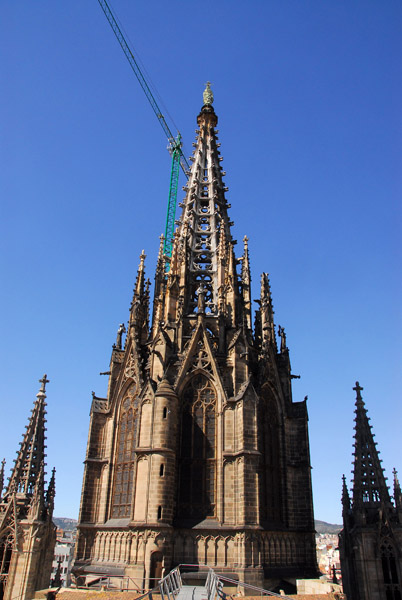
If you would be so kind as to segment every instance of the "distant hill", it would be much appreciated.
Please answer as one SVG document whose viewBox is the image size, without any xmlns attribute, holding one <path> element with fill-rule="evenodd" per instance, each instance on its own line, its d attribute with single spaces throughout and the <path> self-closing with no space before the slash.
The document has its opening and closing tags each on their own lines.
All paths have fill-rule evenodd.
<svg viewBox="0 0 402 600">
<path fill-rule="evenodd" d="M 315 528 L 317 533 L 339 534 L 343 526 L 341 525 L 335 524 L 331 524 L 323 521 L 317 520 L 315 520 Z"/>
<path fill-rule="evenodd" d="M 71 531 L 77 528 L 77 521 L 76 519 L 68 518 L 61 518 L 53 517 L 53 521 L 54 523 L 57 527 L 66 531 Z"/>
<path fill-rule="evenodd" d="M 320 520 L 315 520 L 315 528 L 317 533 L 322 533 L 337 534 L 342 530 L 342 525 L 335 524 L 331 524 Z M 70 518 L 60 518 L 54 517 L 53 521 L 57 527 L 64 530 L 69 531 L 76 529 L 77 525 L 77 520 Z"/>
</svg>

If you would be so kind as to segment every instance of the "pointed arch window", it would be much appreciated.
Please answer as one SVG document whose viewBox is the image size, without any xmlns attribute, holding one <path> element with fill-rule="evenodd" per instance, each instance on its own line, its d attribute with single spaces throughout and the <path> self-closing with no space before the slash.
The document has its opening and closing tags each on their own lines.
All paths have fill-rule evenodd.
<svg viewBox="0 0 402 600">
<path fill-rule="evenodd" d="M 115 518 L 130 517 L 132 500 L 135 451 L 134 435 L 135 429 L 135 412 L 133 407 L 131 398 L 125 398 L 122 404 L 119 422 L 115 461 L 114 485 L 113 489 L 112 502 L 111 517 Z"/>
<path fill-rule="evenodd" d="M 206 376 L 199 374 L 191 379 L 184 390 L 182 407 L 180 445 L 180 469 L 178 501 L 178 518 L 198 520 L 215 516 L 216 500 L 216 392 L 214 387 Z"/>
<path fill-rule="evenodd" d="M 393 546 L 389 540 L 384 540 L 381 545 L 380 550 L 381 559 L 384 582 L 385 600 L 401 600 L 401 590 L 397 563 Z"/>
</svg>

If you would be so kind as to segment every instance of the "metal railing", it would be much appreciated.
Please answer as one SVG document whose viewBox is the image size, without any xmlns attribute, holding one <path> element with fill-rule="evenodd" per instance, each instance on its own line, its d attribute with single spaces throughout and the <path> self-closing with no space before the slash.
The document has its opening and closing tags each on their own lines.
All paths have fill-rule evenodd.
<svg viewBox="0 0 402 600">
<path fill-rule="evenodd" d="M 280 594 L 218 574 L 211 568 L 203 564 L 180 564 L 169 572 L 164 578 L 149 580 L 149 583 L 152 585 L 151 581 L 155 581 L 155 587 L 146 591 L 136 583 L 135 579 L 127 576 L 120 579 L 119 585 L 116 584 L 117 577 L 99 575 L 99 580 L 89 585 L 93 589 L 100 588 L 118 591 L 133 591 L 132 583 L 136 591 L 143 592 L 136 600 L 152 600 L 152 594 L 159 593 L 162 600 L 174 600 L 179 593 L 183 586 L 181 573 L 185 574 L 193 572 L 190 569 L 194 568 L 194 571 L 203 572 L 207 574 L 204 586 L 199 586 L 205 588 L 207 594 L 208 600 L 221 600 L 226 598 L 226 594 L 223 590 L 225 584 L 229 584 L 232 587 L 236 587 L 239 593 L 239 588 L 255 592 L 254 596 L 265 596 L 281 598 L 283 600 L 291 600 L 288 596 Z"/>
<path fill-rule="evenodd" d="M 175 597 L 179 592 L 182 586 L 182 581 L 179 567 L 177 567 L 170 572 L 170 573 L 160 580 L 158 586 L 161 597 L 161 600 L 174 600 Z"/>
<path fill-rule="evenodd" d="M 255 591 L 257 595 L 261 596 L 278 597 L 278 598 L 291 600 L 289 596 L 280 594 L 249 584 L 220 575 L 216 574 L 214 570 L 210 568 L 208 574 L 205 586 L 209 600 L 214 600 L 227 597 L 223 590 L 224 583 L 229 583 L 238 588 L 240 587 L 251 591 Z"/>
</svg>

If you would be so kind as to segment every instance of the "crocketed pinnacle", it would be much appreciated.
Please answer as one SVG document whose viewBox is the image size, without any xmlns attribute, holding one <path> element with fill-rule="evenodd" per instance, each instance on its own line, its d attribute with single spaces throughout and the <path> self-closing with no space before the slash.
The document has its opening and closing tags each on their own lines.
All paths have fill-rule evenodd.
<svg viewBox="0 0 402 600">
<path fill-rule="evenodd" d="M 362 388 L 357 381 L 356 386 L 353 388 L 356 392 L 355 427 L 354 461 L 353 478 L 353 508 L 371 508 L 376 507 L 381 503 L 390 506 L 390 496 L 376 446 L 364 403 L 361 394 Z"/>
<path fill-rule="evenodd" d="M 14 468 L 11 475 L 5 496 L 12 490 L 30 497 L 33 493 L 38 479 L 40 479 L 41 469 L 45 463 L 45 451 L 46 395 L 46 385 L 48 382 L 46 373 L 40 381 L 41 386 L 36 398 L 30 419 L 27 428 L 20 446 Z"/>
<path fill-rule="evenodd" d="M 398 477 L 398 474 L 395 468 L 393 470 L 394 481 L 393 479 L 394 489 L 394 500 L 396 508 L 401 511 L 402 509 L 402 493 Z"/>
<path fill-rule="evenodd" d="M 346 482 L 346 478 L 344 474 L 342 477 L 342 501 L 343 513 L 344 515 L 348 514 L 348 513 L 350 509 L 350 500 L 349 493 Z"/>
</svg>

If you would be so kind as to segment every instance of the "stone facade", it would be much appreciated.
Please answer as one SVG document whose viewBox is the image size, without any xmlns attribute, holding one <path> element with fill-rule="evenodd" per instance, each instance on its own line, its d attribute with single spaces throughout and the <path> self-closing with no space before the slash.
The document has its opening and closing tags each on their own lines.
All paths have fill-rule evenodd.
<svg viewBox="0 0 402 600">
<path fill-rule="evenodd" d="M 41 382 L 41 388 L 38 394 L 8 485 L 2 495 L 4 468 L 4 460 L 0 475 L 0 600 L 30 600 L 36 591 L 49 586 L 56 535 L 56 528 L 52 521 L 55 490 L 55 472 L 53 471 L 47 490 L 45 492 L 44 472 L 45 460 L 45 386 L 47 382 L 45 375 Z"/>
<path fill-rule="evenodd" d="M 218 119 L 210 102 L 203 105 L 197 120 L 198 128 L 180 221 L 174 235 L 171 257 L 164 255 L 162 238 L 155 276 L 154 300 L 149 321 L 150 304 L 149 281 L 145 281 L 145 254 L 141 255 L 125 343 L 121 326 L 112 352 L 107 398 L 93 397 L 80 512 L 75 574 L 81 581 L 98 573 L 133 578 L 140 587 L 152 587 L 163 572 L 180 563 L 207 565 L 256 585 L 274 587 L 281 581 L 317 575 L 306 402 L 292 402 L 290 359 L 284 330 L 280 327 L 278 344 L 268 275 L 263 273 L 254 327 L 252 323 L 249 255 L 246 237 L 242 256 L 236 259 L 229 217 L 216 127 Z"/>
<path fill-rule="evenodd" d="M 344 476 L 343 481 L 343 529 L 340 534 L 339 541 L 343 587 L 348 600 L 402 600 L 402 494 L 396 471 L 394 469 L 394 494 L 393 503 L 390 496 L 379 455 L 361 394 L 362 389 L 356 381 L 356 412 L 353 493 L 351 500 Z"/>
</svg>

